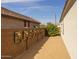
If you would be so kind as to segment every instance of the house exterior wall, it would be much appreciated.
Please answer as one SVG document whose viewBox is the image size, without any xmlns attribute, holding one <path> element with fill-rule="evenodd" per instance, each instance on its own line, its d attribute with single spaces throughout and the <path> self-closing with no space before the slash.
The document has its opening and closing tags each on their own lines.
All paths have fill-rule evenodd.
<svg viewBox="0 0 79 59">
<path fill-rule="evenodd" d="M 10 16 L 3 16 L 2 14 L 1 18 L 2 19 L 1 22 L 2 24 L 1 24 L 1 27 L 2 29 L 10 29 L 11 28 L 12 29 L 12 28 L 24 28 L 25 26 L 28 27 L 28 25 L 29 25 L 30 28 L 32 28 L 33 26 L 35 26 L 35 25 L 40 25 L 36 23 L 30 22 L 29 21 L 24 21 L 20 19 L 17 19 L 18 18 L 10 17 Z M 25 22 L 26 24 L 24 24 Z M 30 23 L 28 24 L 28 23 Z"/>
<path fill-rule="evenodd" d="M 24 21 L 11 17 L 7 16 L 3 16 L 2 14 L 1 19 L 1 28 L 4 29 L 8 29 L 12 28 L 10 29 L 15 28 L 23 28 L 24 26 Z"/>
<path fill-rule="evenodd" d="M 60 24 L 61 30 L 61 35 L 64 42 L 71 57 L 71 59 L 77 59 L 76 54 L 76 50 L 77 46 L 76 44 L 77 42 L 76 43 L 77 39 L 77 31 L 76 33 L 77 29 L 76 25 L 77 27 L 77 23 L 76 16 L 77 18 L 77 14 L 76 10 L 77 12 L 76 8 L 77 10 L 76 5 L 78 3 L 75 2 L 74 4 L 68 12 L 64 18 L 61 22 Z"/>
</svg>

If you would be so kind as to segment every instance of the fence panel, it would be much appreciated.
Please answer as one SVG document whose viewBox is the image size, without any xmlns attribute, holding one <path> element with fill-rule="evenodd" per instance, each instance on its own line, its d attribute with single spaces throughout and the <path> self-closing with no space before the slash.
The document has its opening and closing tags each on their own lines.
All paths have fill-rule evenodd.
<svg viewBox="0 0 79 59">
<path fill-rule="evenodd" d="M 1 43 L 2 41 L 1 46 L 2 44 L 1 48 L 2 52 L 1 50 L 2 54 L 2 56 L 6 57 L 5 55 L 12 56 L 10 57 L 14 57 L 22 53 L 24 52 L 22 51 L 24 51 L 28 48 L 30 47 L 35 43 L 39 41 L 44 38 L 45 34 L 45 32 L 43 28 L 33 29 L 28 29 L 30 28 L 26 29 L 2 29 L 1 32 L 2 32 L 1 35 L 2 39 L 1 37 Z M 2 57 L 2 58 L 3 58 L 4 57 Z"/>
</svg>

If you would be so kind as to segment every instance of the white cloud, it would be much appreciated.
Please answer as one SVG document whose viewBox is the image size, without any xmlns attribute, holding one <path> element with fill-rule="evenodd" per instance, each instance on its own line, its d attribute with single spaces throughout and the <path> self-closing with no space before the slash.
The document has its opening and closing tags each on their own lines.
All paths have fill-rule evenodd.
<svg viewBox="0 0 79 59">
<path fill-rule="evenodd" d="M 41 11 L 49 11 L 51 9 L 53 12 L 52 8 L 53 9 L 55 8 L 52 6 L 43 6 L 37 5 L 39 6 L 33 6 L 26 8 L 29 10 L 37 9 Z"/>
<path fill-rule="evenodd" d="M 2 3 L 6 3 L 13 2 L 31 2 L 40 1 L 44 1 L 42 0 L 1 0 Z"/>
</svg>

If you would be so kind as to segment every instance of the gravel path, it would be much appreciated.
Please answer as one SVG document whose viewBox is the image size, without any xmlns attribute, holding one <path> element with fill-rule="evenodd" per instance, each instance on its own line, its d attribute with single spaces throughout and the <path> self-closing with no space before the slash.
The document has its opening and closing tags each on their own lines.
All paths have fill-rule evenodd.
<svg viewBox="0 0 79 59">
<path fill-rule="evenodd" d="M 14 59 L 71 59 L 69 55 L 63 42 L 60 36 L 55 36 L 57 37 L 48 37 L 50 38 L 46 37 L 42 40 L 35 44 L 30 48 L 24 52 L 24 53 Z"/>
</svg>

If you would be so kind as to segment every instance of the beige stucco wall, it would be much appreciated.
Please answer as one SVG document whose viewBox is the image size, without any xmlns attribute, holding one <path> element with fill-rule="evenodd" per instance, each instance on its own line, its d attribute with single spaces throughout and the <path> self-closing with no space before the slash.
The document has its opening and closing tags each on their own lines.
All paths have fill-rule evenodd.
<svg viewBox="0 0 79 59">
<path fill-rule="evenodd" d="M 71 57 L 71 59 L 77 59 L 76 56 L 76 51 L 77 47 L 76 42 L 77 44 L 76 40 L 77 42 L 77 36 L 76 38 L 77 34 L 77 31 L 76 33 L 77 29 L 77 21 L 76 23 L 77 19 L 76 20 L 77 16 L 77 12 L 76 8 L 77 10 L 76 5 L 76 1 L 74 4 L 64 18 L 64 20 L 60 23 L 61 31 L 61 35 L 66 46 L 69 53 Z"/>
</svg>

